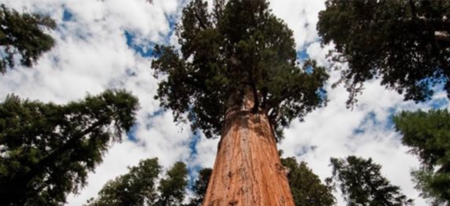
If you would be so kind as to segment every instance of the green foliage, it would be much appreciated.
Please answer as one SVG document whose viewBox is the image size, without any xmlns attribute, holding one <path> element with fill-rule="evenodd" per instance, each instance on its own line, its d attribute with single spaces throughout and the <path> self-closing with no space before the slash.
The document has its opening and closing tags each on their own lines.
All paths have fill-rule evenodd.
<svg viewBox="0 0 450 206">
<path fill-rule="evenodd" d="M 167 177 L 163 178 L 160 182 L 160 186 L 157 188 L 160 193 L 160 197 L 157 203 L 158 206 L 176 206 L 181 205 L 185 195 L 185 188 L 188 184 L 186 176 L 187 172 L 186 164 L 182 162 L 177 162 L 167 172 Z"/>
<path fill-rule="evenodd" d="M 190 202 L 187 206 L 202 206 L 202 203 L 206 194 L 207 189 L 212 172 L 212 168 L 203 168 L 203 169 L 199 171 L 199 176 L 197 180 L 195 182 L 193 186 L 194 198 L 192 198 Z"/>
<path fill-rule="evenodd" d="M 294 157 L 290 157 L 281 159 L 282 164 L 289 169 L 288 177 L 289 181 L 290 188 L 294 198 L 295 205 L 300 206 L 312 205 L 323 206 L 331 206 L 336 204 L 335 198 L 332 193 L 332 188 L 322 184 L 318 176 L 312 172 L 305 162 L 298 163 Z"/>
<path fill-rule="evenodd" d="M 324 97 L 325 92 L 321 89 L 328 76 L 323 67 L 318 67 L 314 61 L 307 61 L 303 64 L 297 63 L 295 45 L 292 32 L 283 21 L 274 16 L 268 8 L 268 3 L 264 0 L 240 1 L 241 0 L 217 1 L 211 14 L 207 10 L 207 3 L 201 0 L 193 0 L 183 11 L 181 22 L 177 29 L 181 50 L 177 51 L 173 46 L 163 46 L 159 45 L 155 47 L 155 59 L 152 65 L 156 72 L 155 76 L 164 75 L 164 79 L 160 82 L 157 97 L 161 102 L 161 106 L 173 110 L 176 122 L 190 120 L 193 131 L 201 129 L 208 138 L 219 134 L 224 123 L 227 110 L 241 105 L 243 97 L 250 92 L 254 98 L 255 104 L 251 112 L 264 114 L 268 116 L 275 129 L 279 130 L 289 124 L 291 120 L 297 117 L 301 119 L 306 113 L 325 103 Z"/>
<path fill-rule="evenodd" d="M 29 67 L 32 66 L 43 53 L 51 49 L 54 45 L 54 41 L 52 37 L 44 32 L 45 29 L 55 29 L 56 25 L 54 21 L 50 17 L 39 14 L 19 14 L 17 11 L 8 9 L 2 4 L 0 7 L 0 46 L 4 49 L 0 61 L 0 73 L 5 73 L 8 68 L 13 68 L 15 65 L 15 57 L 19 56 L 21 65 Z"/>
<path fill-rule="evenodd" d="M 384 177 L 380 173 L 381 166 L 372 162 L 371 157 L 368 160 L 354 156 L 350 156 L 344 159 L 331 158 L 331 165 L 333 168 L 333 176 L 327 179 L 327 183 L 334 187 L 339 186 L 342 193 L 349 206 L 402 206 L 413 205 L 413 200 L 409 199 L 404 195 L 400 193 L 400 187 L 391 185 L 389 181 Z"/>
<path fill-rule="evenodd" d="M 108 182 L 99 193 L 99 197 L 94 201 L 88 201 L 88 206 L 133 206 L 154 205 L 157 199 L 157 194 L 155 186 L 155 180 L 161 172 L 161 167 L 158 163 L 157 158 L 154 158 L 141 161 L 138 166 L 133 167 L 129 167 L 129 173 L 120 176 Z"/>
<path fill-rule="evenodd" d="M 110 142 L 119 140 L 124 132 L 128 131 L 135 121 L 134 115 L 138 105 L 138 100 L 127 92 L 121 91 L 107 91 L 97 96 L 87 96 L 84 100 L 77 102 L 71 102 L 66 105 L 59 105 L 34 101 L 22 100 L 18 97 L 13 95 L 8 96 L 0 106 L 0 205 L 62 205 L 65 201 L 66 195 L 70 192 L 76 192 L 85 185 L 88 172 L 93 170 L 102 160 L 102 156 L 107 150 Z"/>
<path fill-rule="evenodd" d="M 99 197 L 88 201 L 88 206 L 142 206 L 146 205 L 151 206 L 176 206 L 180 205 L 185 197 L 185 188 L 187 185 L 187 169 L 185 164 L 181 162 L 177 162 L 168 170 L 165 178 L 157 179 L 161 171 L 161 167 L 158 163 L 157 158 L 154 158 L 141 161 L 138 166 L 129 168 L 129 172 L 116 178 L 116 179 L 108 182 L 99 193 Z M 159 185 L 156 189 L 157 181 L 159 179 Z"/>
<path fill-rule="evenodd" d="M 403 136 L 402 141 L 404 145 L 411 147 L 411 152 L 419 157 L 421 164 L 421 168 L 413 173 L 414 178 L 416 182 L 416 188 L 422 190 L 422 196 L 432 199 L 435 204 L 444 203 L 450 204 L 450 117 L 448 110 L 432 110 L 425 112 L 420 110 L 415 112 L 402 112 L 394 117 L 394 121 L 397 129 Z"/>
<path fill-rule="evenodd" d="M 389 88 L 394 89 L 400 93 L 405 93 L 405 100 L 411 100 L 420 101 L 429 99 L 433 93 L 429 86 L 438 83 L 445 83 L 445 89 L 450 95 L 450 84 L 448 80 L 450 76 L 450 21 L 447 20 L 450 13 L 450 1 L 436 0 L 361 0 L 357 1 L 341 0 L 326 0 L 326 10 L 320 12 L 317 28 L 324 44 L 334 43 L 335 49 L 332 54 L 334 62 L 347 62 L 349 68 L 342 71 L 342 78 L 338 83 L 344 81 L 347 88 L 350 92 L 349 104 L 353 103 L 357 94 L 361 92 L 365 80 L 381 77 L 381 84 Z"/>
</svg>

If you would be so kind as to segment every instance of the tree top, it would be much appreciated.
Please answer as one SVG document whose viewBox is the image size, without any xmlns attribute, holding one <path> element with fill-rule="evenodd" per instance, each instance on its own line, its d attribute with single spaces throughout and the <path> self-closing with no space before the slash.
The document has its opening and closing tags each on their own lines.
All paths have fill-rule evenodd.
<svg viewBox="0 0 450 206">
<path fill-rule="evenodd" d="M 156 98 L 160 100 L 163 107 L 172 110 L 177 122 L 189 120 L 194 131 L 201 129 L 207 137 L 213 137 L 221 131 L 227 110 L 242 103 L 242 98 L 250 92 L 255 104 L 250 112 L 267 115 L 276 130 L 288 125 L 293 118 L 301 118 L 308 112 L 325 103 L 325 91 L 321 89 L 328 76 L 323 68 L 317 66 L 315 62 L 309 60 L 302 63 L 297 62 L 293 33 L 282 20 L 273 15 L 268 7 L 268 3 L 264 0 L 243 1 L 237 0 L 224 1 L 216 0 L 212 12 L 208 12 L 207 3 L 200 0 L 194 0 L 183 9 L 183 15 L 177 27 L 177 35 L 179 39 L 180 49 L 170 46 L 159 45 L 155 47 L 154 60 L 152 66 L 156 71 L 155 75 L 165 77 L 160 83 Z"/>
</svg>

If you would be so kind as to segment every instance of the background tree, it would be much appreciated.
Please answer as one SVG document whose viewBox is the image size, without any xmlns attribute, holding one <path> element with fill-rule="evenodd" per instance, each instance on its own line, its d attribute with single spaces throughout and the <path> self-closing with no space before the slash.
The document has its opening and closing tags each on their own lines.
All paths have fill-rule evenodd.
<svg viewBox="0 0 450 206">
<path fill-rule="evenodd" d="M 317 175 L 312 172 L 305 162 L 298 163 L 294 157 L 287 158 L 282 158 L 281 161 L 284 166 L 287 167 L 289 172 L 287 176 L 289 180 L 289 184 L 294 198 L 295 204 L 297 206 L 315 205 L 322 206 L 331 206 L 336 204 L 335 198 L 332 193 L 332 188 L 321 183 L 321 181 Z"/>
<path fill-rule="evenodd" d="M 188 184 L 187 177 L 187 171 L 186 164 L 182 162 L 177 162 L 168 170 L 165 178 L 161 179 L 158 189 L 160 193 L 160 197 L 156 205 L 161 206 L 177 206 L 181 204 L 185 196 L 185 188 Z"/>
<path fill-rule="evenodd" d="M 441 203 L 450 204 L 450 117 L 448 110 L 432 110 L 425 112 L 420 110 L 415 112 L 402 112 L 394 117 L 396 128 L 403 136 L 402 143 L 411 148 L 411 152 L 419 157 L 421 164 L 421 168 L 412 173 L 416 182 L 416 188 L 422 191 L 422 196 L 433 200 L 433 205 L 438 205 Z"/>
<path fill-rule="evenodd" d="M 193 131 L 201 130 L 208 138 L 222 134 L 217 157 L 203 205 L 216 205 L 231 204 L 256 205 L 261 204 L 274 205 L 284 201 L 288 205 L 294 204 L 287 180 L 276 149 L 276 140 L 280 140 L 282 128 L 288 125 L 293 118 L 302 118 L 305 114 L 324 103 L 325 92 L 321 88 L 328 77 L 324 68 L 318 67 L 312 60 L 301 64 L 297 62 L 293 34 L 284 22 L 271 13 L 265 0 L 242 1 L 238 0 L 217 0 L 211 13 L 207 11 L 207 3 L 201 0 L 193 0 L 183 10 L 183 15 L 176 31 L 181 48 L 178 52 L 173 46 L 156 46 L 152 66 L 158 76 L 162 74 L 165 78 L 160 81 L 156 98 L 160 100 L 162 107 L 173 110 L 175 121 L 182 122 L 189 119 Z M 239 192 L 244 186 L 246 192 Z"/>
<path fill-rule="evenodd" d="M 342 76 L 340 82 L 344 81 L 347 88 L 350 92 L 349 105 L 353 102 L 356 95 L 362 90 L 364 81 L 378 77 L 382 79 L 381 84 L 405 94 L 405 100 L 411 100 L 420 101 L 429 99 L 433 93 L 430 86 L 441 83 L 445 85 L 445 89 L 450 95 L 450 33 L 450 22 L 448 18 L 450 13 L 450 1 L 438 0 L 371 0 L 359 1 L 337 0 L 326 0 L 326 10 L 320 12 L 317 28 L 324 44 L 334 43 L 335 49 L 332 53 L 334 62 L 348 62 L 348 69 L 342 70 Z"/>
<path fill-rule="evenodd" d="M 102 160 L 102 156 L 106 152 L 111 141 L 119 141 L 123 133 L 129 130 L 135 120 L 134 115 L 138 105 L 138 100 L 126 91 L 108 91 L 96 96 L 87 96 L 84 100 L 77 102 L 71 102 L 66 105 L 58 105 L 51 103 L 44 103 L 36 101 L 23 100 L 13 95 L 8 96 L 0 106 L 0 205 L 59 205 L 65 202 L 66 195 L 70 192 L 76 192 L 85 185 L 88 172 L 93 170 Z"/>
<path fill-rule="evenodd" d="M 20 64 L 28 67 L 32 66 L 43 53 L 50 50 L 54 44 L 54 40 L 50 35 L 45 33 L 45 30 L 55 29 L 57 24 L 48 16 L 40 14 L 19 14 L 17 11 L 6 8 L 2 3 L 0 6 L 0 45 L 3 49 L 0 61 L 0 73 L 5 73 L 8 68 L 13 68 L 16 63 L 16 57 L 20 58 Z"/>
<path fill-rule="evenodd" d="M 159 177 L 161 171 L 161 167 L 158 163 L 157 158 L 154 158 L 141 161 L 138 166 L 130 167 L 128 173 L 120 176 L 106 183 L 99 193 L 99 198 L 88 200 L 88 206 L 164 206 L 177 206 L 181 204 L 185 197 L 185 191 L 187 184 L 187 171 L 185 163 L 179 162 L 175 163 L 166 173 L 166 177 L 161 179 Z M 156 189 L 157 181 L 159 181 L 159 185 Z"/>
<path fill-rule="evenodd" d="M 202 206 L 202 203 L 204 199 L 212 172 L 212 168 L 204 168 L 199 171 L 199 175 L 197 180 L 195 182 L 192 189 L 194 194 L 194 196 L 191 200 L 189 204 L 186 206 Z"/>
<path fill-rule="evenodd" d="M 334 187 L 338 186 L 339 187 L 348 206 L 400 206 L 413 205 L 413 200 L 409 199 L 404 195 L 400 193 L 400 187 L 391 185 L 389 181 L 384 177 L 380 173 L 381 166 L 372 162 L 372 158 L 366 159 L 353 156 L 350 156 L 344 159 L 331 158 L 331 165 L 333 169 L 333 176 L 327 179 L 327 183 Z"/>
<path fill-rule="evenodd" d="M 129 172 L 114 179 L 105 184 L 99 193 L 99 197 L 95 200 L 88 201 L 88 206 L 134 206 L 155 205 L 158 196 L 156 188 L 156 180 L 161 171 L 161 167 L 158 163 L 157 158 L 154 158 L 141 161 L 138 166 L 129 167 Z"/>
</svg>

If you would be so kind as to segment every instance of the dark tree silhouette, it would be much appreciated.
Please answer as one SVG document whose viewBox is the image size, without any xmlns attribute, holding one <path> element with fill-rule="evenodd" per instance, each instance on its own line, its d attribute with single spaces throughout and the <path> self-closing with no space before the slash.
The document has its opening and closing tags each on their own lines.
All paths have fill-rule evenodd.
<svg viewBox="0 0 450 206">
<path fill-rule="evenodd" d="M 330 185 L 339 187 L 348 206 L 404 206 L 413 205 L 413 200 L 409 199 L 404 195 L 400 193 L 400 187 L 391 185 L 389 181 L 384 177 L 380 173 L 381 166 L 372 162 L 372 158 L 366 159 L 353 156 L 350 156 L 344 159 L 331 158 L 331 165 L 333 168 L 333 173 L 332 177 L 327 179 L 327 183 Z"/>
<path fill-rule="evenodd" d="M 71 102 L 66 105 L 59 105 L 34 101 L 23 100 L 13 95 L 8 96 L 0 106 L 0 205 L 30 205 L 34 206 L 47 205 L 60 205 L 65 202 L 66 195 L 70 192 L 76 192 L 85 185 L 88 172 L 92 171 L 102 161 L 102 157 L 109 147 L 110 142 L 120 140 L 123 133 L 129 130 L 134 123 L 134 115 L 138 105 L 138 100 L 126 91 L 109 91 L 96 96 L 87 96 L 84 100 L 77 102 Z"/>
<path fill-rule="evenodd" d="M 161 174 L 161 167 L 158 163 L 157 157 L 152 159 L 142 160 L 138 166 L 130 167 L 128 173 L 120 176 L 108 182 L 99 193 L 99 198 L 88 200 L 88 206 L 173 206 L 177 206 L 181 204 L 185 197 L 185 191 L 187 184 L 187 171 L 185 163 L 179 162 L 175 163 L 166 173 L 166 177 L 161 179 L 157 177 Z M 159 182 L 159 186 L 156 188 L 157 182 Z"/>
<path fill-rule="evenodd" d="M 394 121 L 397 129 L 403 136 L 402 140 L 403 144 L 411 148 L 410 152 L 418 156 L 422 167 L 412 173 L 416 184 L 416 188 L 422 191 L 421 195 L 426 198 L 431 198 L 434 205 L 445 204 L 450 204 L 450 128 L 450 113 L 446 110 L 432 110 L 425 112 L 420 110 L 415 112 L 402 112 L 394 117 Z"/>
<path fill-rule="evenodd" d="M 450 13 L 450 1 L 440 0 L 359 0 L 355 1 L 343 0 L 326 0 L 326 10 L 320 12 L 317 28 L 324 44 L 334 43 L 333 61 L 348 63 L 348 69 L 342 70 L 342 77 L 340 82 L 344 82 L 350 93 L 348 104 L 352 104 L 355 100 L 355 96 L 360 93 L 366 80 L 381 78 L 381 84 L 404 94 L 406 100 L 424 101 L 430 98 L 433 93 L 430 86 L 439 83 L 445 84 L 445 89 L 450 95 L 450 22 L 448 18 Z"/>
<path fill-rule="evenodd" d="M 294 157 L 287 158 L 282 158 L 281 161 L 284 166 L 287 167 L 289 172 L 287 176 L 289 180 L 289 184 L 293 195 L 296 206 L 312 205 L 325 206 L 332 206 L 336 204 L 335 198 L 332 193 L 332 188 L 323 184 L 317 175 L 309 168 L 305 162 L 298 163 Z"/>
<path fill-rule="evenodd" d="M 0 73 L 5 73 L 7 69 L 16 66 L 15 57 L 20 58 L 20 64 L 28 67 L 32 66 L 44 52 L 49 51 L 54 45 L 54 40 L 50 35 L 45 33 L 45 30 L 56 29 L 56 24 L 50 17 L 39 14 L 26 14 L 28 13 L 21 14 L 14 10 L 6 8 L 2 3 L 0 6 L 0 45 L 3 49 L 0 61 Z"/>
</svg>

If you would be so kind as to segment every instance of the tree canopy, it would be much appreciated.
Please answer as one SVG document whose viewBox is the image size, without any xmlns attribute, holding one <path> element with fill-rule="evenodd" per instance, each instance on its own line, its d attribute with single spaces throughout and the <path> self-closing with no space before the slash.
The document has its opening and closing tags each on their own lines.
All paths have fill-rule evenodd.
<svg viewBox="0 0 450 206">
<path fill-rule="evenodd" d="M 161 167 L 156 158 L 141 161 L 138 166 L 128 167 L 129 171 L 127 174 L 117 177 L 113 180 L 108 181 L 103 187 L 99 193 L 99 197 L 94 200 L 92 199 L 88 201 L 88 206 L 135 206 L 154 205 L 157 198 L 157 193 L 155 185 L 155 179 L 157 179 L 161 171 Z"/>
<path fill-rule="evenodd" d="M 294 157 L 287 158 L 281 158 L 282 165 L 288 168 L 289 172 L 287 176 L 289 182 L 290 188 L 294 198 L 295 204 L 297 206 L 315 205 L 322 206 L 332 206 L 336 204 L 335 198 L 332 193 L 332 188 L 323 184 L 317 175 L 312 172 L 305 162 L 298 163 Z"/>
<path fill-rule="evenodd" d="M 31 205 L 35 206 L 46 205 L 60 205 L 64 203 L 67 193 L 76 192 L 85 185 L 88 172 L 93 170 L 96 166 L 102 162 L 102 157 L 109 147 L 110 141 L 120 141 L 122 135 L 130 129 L 135 120 L 134 115 L 138 105 L 138 100 L 126 91 L 120 90 L 114 91 L 108 90 L 96 96 L 88 95 L 84 100 L 61 105 L 36 101 L 23 100 L 14 95 L 9 95 L 0 105 L 0 205 Z"/>
<path fill-rule="evenodd" d="M 176 206 L 181 205 L 185 197 L 185 191 L 187 184 L 187 171 L 185 163 L 179 162 L 175 163 L 166 173 L 166 177 L 160 179 L 161 167 L 158 163 L 157 158 L 142 160 L 138 166 L 129 167 L 129 172 L 114 179 L 105 184 L 100 192 L 98 198 L 89 200 L 87 205 L 90 206 L 150 206 Z M 159 186 L 155 187 L 158 185 L 157 181 L 159 181 Z"/>
<path fill-rule="evenodd" d="M 176 206 L 180 205 L 184 199 L 185 195 L 185 188 L 188 184 L 186 174 L 187 176 L 187 171 L 186 164 L 182 162 L 177 162 L 168 170 L 165 178 L 161 179 L 158 189 L 160 193 L 160 197 L 158 200 L 156 205 L 161 206 Z"/>
<path fill-rule="evenodd" d="M 180 51 L 173 46 L 157 45 L 154 53 L 155 59 L 152 64 L 156 76 L 165 75 L 160 83 L 156 98 L 161 101 L 161 106 L 172 110 L 176 121 L 190 120 L 193 131 L 201 129 L 207 137 L 213 137 L 221 131 L 227 110 L 235 106 L 239 106 L 244 96 L 250 91 L 255 102 L 252 112 L 264 114 L 268 116 L 274 128 L 278 129 L 288 125 L 293 118 L 301 118 L 308 112 L 325 103 L 325 91 L 320 90 L 328 76 L 323 68 L 317 66 L 315 62 L 309 61 L 302 63 L 297 62 L 294 39 L 292 32 L 283 21 L 272 14 L 265 0 L 239 1 L 241 0 L 217 0 L 211 13 L 207 11 L 207 3 L 201 0 L 194 0 L 184 8 L 181 22 L 177 28 L 177 35 L 179 39 Z"/>
<path fill-rule="evenodd" d="M 400 193 L 400 189 L 398 186 L 394 186 L 390 184 L 389 180 L 382 176 L 380 171 L 381 167 L 380 165 L 373 163 L 371 158 L 365 159 L 353 156 L 350 156 L 344 159 L 331 158 L 332 176 L 326 180 L 328 184 L 334 187 L 338 186 L 339 187 L 348 206 L 402 206 L 413 205 L 413 200 L 409 199 L 404 195 Z"/>
<path fill-rule="evenodd" d="M 448 110 L 432 110 L 425 112 L 420 110 L 413 112 L 402 112 L 395 116 L 394 120 L 396 128 L 403 136 L 402 140 L 403 144 L 411 148 L 411 152 L 417 156 L 421 162 L 421 168 L 412 173 L 416 184 L 416 188 L 422 191 L 422 197 L 431 198 L 434 204 L 445 203 L 450 205 L 450 117 Z"/>
<path fill-rule="evenodd" d="M 333 62 L 348 62 L 348 69 L 343 69 L 340 82 L 345 82 L 345 86 L 350 92 L 349 104 L 353 103 L 357 94 L 361 92 L 364 81 L 376 78 L 381 78 L 381 84 L 400 93 L 404 93 L 406 100 L 424 101 L 430 98 L 433 93 L 432 86 L 438 84 L 444 84 L 448 95 L 450 92 L 450 23 L 448 19 L 450 12 L 450 1 L 440 0 L 361 0 L 357 1 L 339 0 L 326 0 L 326 10 L 319 12 L 319 21 L 317 25 L 318 32 L 324 44 L 334 43 Z"/>
<path fill-rule="evenodd" d="M 16 65 L 17 57 L 20 59 L 20 64 L 28 67 L 32 66 L 43 53 L 50 50 L 54 44 L 54 40 L 50 35 L 45 33 L 45 30 L 56 28 L 56 23 L 48 16 L 40 14 L 29 14 L 27 13 L 21 14 L 14 10 L 6 8 L 2 3 L 0 6 L 0 45 L 2 48 L 2 55 L 0 61 L 0 73 L 5 73 L 7 69 L 12 68 Z"/>
</svg>

